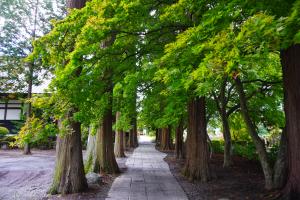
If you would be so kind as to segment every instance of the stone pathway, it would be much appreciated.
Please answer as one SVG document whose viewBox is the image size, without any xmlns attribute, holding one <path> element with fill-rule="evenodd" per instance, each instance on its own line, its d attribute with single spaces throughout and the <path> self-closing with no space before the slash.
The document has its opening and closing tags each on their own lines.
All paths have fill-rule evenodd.
<svg viewBox="0 0 300 200">
<path fill-rule="evenodd" d="M 149 138 L 145 136 L 141 136 L 139 139 L 139 147 L 135 149 L 132 155 L 128 158 L 126 162 L 127 170 L 114 181 L 106 199 L 109 200 L 189 200 L 181 187 L 171 173 L 168 164 L 162 159 L 167 155 L 156 150 L 153 143 L 151 143 Z"/>
</svg>

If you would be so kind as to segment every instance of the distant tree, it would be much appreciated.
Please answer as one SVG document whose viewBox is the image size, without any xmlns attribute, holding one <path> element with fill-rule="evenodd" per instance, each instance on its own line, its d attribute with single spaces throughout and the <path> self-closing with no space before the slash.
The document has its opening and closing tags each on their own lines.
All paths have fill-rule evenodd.
<svg viewBox="0 0 300 200">
<path fill-rule="evenodd" d="M 38 85 L 42 83 L 44 76 L 48 74 L 49 70 L 41 67 L 38 60 L 33 60 L 26 62 L 24 59 L 32 52 L 33 48 L 32 44 L 35 39 L 45 34 L 51 30 L 51 19 L 59 19 L 63 17 L 65 12 L 64 1 L 66 0 L 57 0 L 53 1 L 47 0 L 23 0 L 19 1 L 15 0 L 3 0 L 0 5 L 0 17 L 5 21 L 1 28 L 0 39 L 0 84 L 1 82 L 0 91 L 5 92 L 26 92 L 29 100 L 32 96 L 32 89 L 33 85 Z M 26 115 L 29 120 L 32 114 L 32 107 L 30 101 L 27 106 Z M 25 143 L 24 148 L 24 154 L 30 154 L 30 147 L 29 143 Z"/>
</svg>

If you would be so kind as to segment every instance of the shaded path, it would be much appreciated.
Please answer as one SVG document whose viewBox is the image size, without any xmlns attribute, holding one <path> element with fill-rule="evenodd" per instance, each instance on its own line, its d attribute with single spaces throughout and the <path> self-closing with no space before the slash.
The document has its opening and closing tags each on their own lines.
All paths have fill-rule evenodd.
<svg viewBox="0 0 300 200">
<path fill-rule="evenodd" d="M 168 164 L 162 159 L 167 155 L 156 150 L 154 146 L 146 136 L 140 136 L 140 142 L 139 147 L 135 149 L 132 155 L 126 160 L 127 171 L 114 180 L 113 184 L 109 192 L 107 200 L 187 200 L 186 195 L 181 187 L 171 173 Z"/>
</svg>

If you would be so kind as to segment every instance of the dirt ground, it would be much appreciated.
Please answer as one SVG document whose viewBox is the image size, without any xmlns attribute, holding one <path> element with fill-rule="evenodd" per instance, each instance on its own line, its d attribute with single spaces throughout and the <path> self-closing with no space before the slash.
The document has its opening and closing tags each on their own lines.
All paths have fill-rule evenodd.
<svg viewBox="0 0 300 200">
<path fill-rule="evenodd" d="M 168 162 L 171 171 L 176 178 L 187 194 L 190 200 L 253 200 L 272 199 L 276 193 L 267 193 L 264 189 L 264 180 L 262 171 L 258 162 L 256 161 L 251 161 L 244 158 L 238 157 L 233 157 L 234 164 L 232 168 L 228 169 L 224 169 L 222 166 L 223 159 L 223 155 L 217 154 L 212 157 L 211 164 L 215 177 L 213 180 L 207 183 L 195 182 L 190 182 L 181 174 L 181 170 L 184 165 L 184 160 L 175 160 L 173 153 L 168 153 L 168 156 L 164 159 Z"/>
<path fill-rule="evenodd" d="M 115 176 L 103 176 L 103 184 L 99 185 L 91 185 L 86 193 L 63 196 L 58 195 L 54 196 L 49 196 L 46 194 L 52 180 L 52 176 L 55 163 L 55 150 L 32 150 L 32 155 L 23 155 L 21 150 L 0 150 L 0 200 L 39 200 L 41 199 L 58 200 L 64 199 L 68 200 L 79 199 L 91 200 L 93 199 L 104 200 L 107 194 Z M 117 161 L 121 170 L 125 170 L 125 166 L 126 158 L 124 159 L 117 159 Z M 125 154 L 130 156 L 132 151 Z"/>
<path fill-rule="evenodd" d="M 55 150 L 49 150 L 39 151 L 33 150 L 31 155 L 23 155 L 21 150 L 0 150 L 0 199 L 6 200 L 31 199 L 40 199 L 46 195 L 46 192 L 50 185 L 55 161 Z"/>
</svg>

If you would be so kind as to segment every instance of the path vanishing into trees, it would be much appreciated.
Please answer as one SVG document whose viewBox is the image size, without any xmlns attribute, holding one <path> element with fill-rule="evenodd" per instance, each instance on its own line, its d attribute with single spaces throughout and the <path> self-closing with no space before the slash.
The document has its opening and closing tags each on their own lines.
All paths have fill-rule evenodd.
<svg viewBox="0 0 300 200">
<path fill-rule="evenodd" d="M 169 200 L 187 200 L 188 198 L 179 184 L 173 176 L 170 171 L 168 164 L 162 159 L 167 155 L 156 150 L 154 144 L 150 142 L 150 138 L 146 136 L 140 136 L 139 141 L 139 147 L 135 149 L 132 155 L 128 158 L 126 162 L 127 170 L 115 179 L 109 192 L 107 200 L 124 200 L 128 199 L 133 200 L 156 200 L 160 199 Z"/>
</svg>

